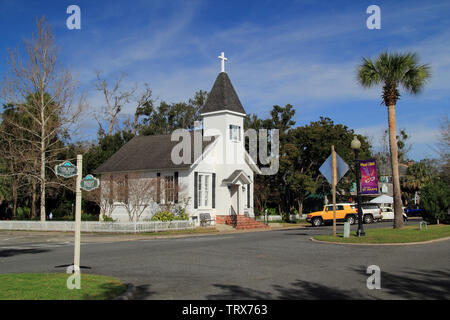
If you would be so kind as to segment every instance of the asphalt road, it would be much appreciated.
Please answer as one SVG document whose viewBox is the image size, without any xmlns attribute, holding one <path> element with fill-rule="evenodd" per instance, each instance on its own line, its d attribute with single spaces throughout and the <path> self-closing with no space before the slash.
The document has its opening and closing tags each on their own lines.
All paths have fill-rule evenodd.
<svg viewBox="0 0 450 320">
<path fill-rule="evenodd" d="M 81 272 L 110 275 L 137 286 L 137 299 L 356 299 L 450 299 L 450 240 L 428 244 L 392 246 L 355 246 L 318 243 L 309 240 L 315 234 L 330 233 L 331 227 L 325 227 L 228 234 L 106 243 L 83 243 L 81 247 L 81 265 L 91 267 Z M 19 239 L 3 238 L 0 243 L 0 273 L 31 272 L 65 272 L 64 268 L 54 267 L 71 263 L 73 258 L 73 246 L 70 242 L 41 241 L 25 242 Z M 381 289 L 369 290 L 365 284 L 369 275 L 366 271 L 369 265 L 378 265 L 381 270 Z M 387 227 L 392 223 L 377 223 L 366 227 Z"/>
</svg>

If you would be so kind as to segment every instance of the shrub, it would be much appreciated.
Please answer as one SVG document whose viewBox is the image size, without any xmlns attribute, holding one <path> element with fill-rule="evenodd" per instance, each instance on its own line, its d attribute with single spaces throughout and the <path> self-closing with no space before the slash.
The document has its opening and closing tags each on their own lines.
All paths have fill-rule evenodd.
<svg viewBox="0 0 450 320">
<path fill-rule="evenodd" d="M 102 217 L 102 221 L 105 222 L 115 222 L 115 220 L 111 217 L 107 216 L 103 214 Z"/>
<path fill-rule="evenodd" d="M 275 208 L 267 208 L 267 215 L 278 215 L 278 210 Z"/>
<path fill-rule="evenodd" d="M 154 221 L 160 221 L 164 222 L 168 221 L 172 221 L 176 218 L 175 217 L 171 212 L 167 211 L 160 211 L 153 216 L 151 220 Z"/>
<path fill-rule="evenodd" d="M 85 213 L 82 213 L 81 216 L 81 221 L 98 221 L 98 217 L 97 215 L 93 215 Z"/>
<path fill-rule="evenodd" d="M 450 203 L 450 187 L 445 183 L 437 179 L 435 179 L 427 184 L 421 189 L 421 193 L 420 206 L 424 211 L 423 217 L 424 219 L 433 223 L 434 222 L 440 221 L 445 223 L 449 223 L 450 218 L 448 214 L 448 210 Z"/>
<path fill-rule="evenodd" d="M 26 207 L 18 207 L 16 213 L 15 220 L 29 220 L 31 215 L 31 212 L 30 208 Z"/>
</svg>

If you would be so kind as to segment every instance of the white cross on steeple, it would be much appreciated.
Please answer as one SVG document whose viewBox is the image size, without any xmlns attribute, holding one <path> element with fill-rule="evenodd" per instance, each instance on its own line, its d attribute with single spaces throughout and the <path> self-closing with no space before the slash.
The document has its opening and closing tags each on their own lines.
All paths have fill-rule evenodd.
<svg viewBox="0 0 450 320">
<path fill-rule="evenodd" d="M 224 52 L 222 52 L 220 57 L 219 55 L 218 58 L 222 60 L 221 63 L 221 72 L 225 72 L 225 61 L 229 60 L 226 57 L 225 59 Z"/>
</svg>

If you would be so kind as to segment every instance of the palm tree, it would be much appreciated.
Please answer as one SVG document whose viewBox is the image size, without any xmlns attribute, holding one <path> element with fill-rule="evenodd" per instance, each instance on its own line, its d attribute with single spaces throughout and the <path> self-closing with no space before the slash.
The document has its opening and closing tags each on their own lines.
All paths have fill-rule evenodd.
<svg viewBox="0 0 450 320">
<path fill-rule="evenodd" d="M 418 94 L 424 87 L 428 79 L 431 75 L 429 65 L 419 65 L 416 53 L 408 53 L 404 54 L 383 52 L 375 61 L 364 57 L 358 69 L 357 80 L 363 87 L 368 88 L 378 85 L 383 84 L 383 103 L 388 109 L 389 140 L 393 182 L 394 204 L 394 228 L 402 228 L 403 226 L 401 193 L 399 176 L 398 161 L 398 154 L 395 123 L 395 109 L 397 101 L 400 97 L 399 88 L 401 86 L 408 92 L 412 94 Z"/>
</svg>

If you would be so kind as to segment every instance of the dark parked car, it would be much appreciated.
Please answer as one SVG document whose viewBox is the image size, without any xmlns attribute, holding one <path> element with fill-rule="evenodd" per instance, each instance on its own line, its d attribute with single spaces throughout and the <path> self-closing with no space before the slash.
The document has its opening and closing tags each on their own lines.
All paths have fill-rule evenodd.
<svg viewBox="0 0 450 320">
<path fill-rule="evenodd" d="M 423 212 L 423 208 L 422 210 L 418 205 L 410 205 L 404 209 L 404 212 L 409 216 L 421 216 Z"/>
</svg>

